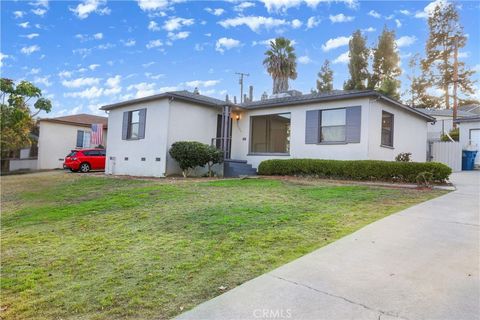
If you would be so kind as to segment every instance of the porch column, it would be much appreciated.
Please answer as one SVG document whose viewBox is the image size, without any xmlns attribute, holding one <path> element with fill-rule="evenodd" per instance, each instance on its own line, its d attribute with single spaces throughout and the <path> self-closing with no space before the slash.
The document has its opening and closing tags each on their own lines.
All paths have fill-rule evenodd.
<svg viewBox="0 0 480 320">
<path fill-rule="evenodd" d="M 223 107 L 222 117 L 221 136 L 221 148 L 223 151 L 224 155 L 224 159 L 229 159 L 230 157 L 231 139 L 230 131 L 231 133 L 231 123 L 230 118 L 231 120 L 231 106 L 226 105 L 224 106 Z"/>
</svg>

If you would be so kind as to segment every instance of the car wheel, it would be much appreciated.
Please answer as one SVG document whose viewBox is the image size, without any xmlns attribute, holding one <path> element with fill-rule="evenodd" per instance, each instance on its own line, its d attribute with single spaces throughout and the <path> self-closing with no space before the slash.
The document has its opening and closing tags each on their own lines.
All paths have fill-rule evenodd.
<svg viewBox="0 0 480 320">
<path fill-rule="evenodd" d="M 82 163 L 80 166 L 80 170 L 82 173 L 86 173 L 86 172 L 90 171 L 90 165 L 87 163 Z"/>
</svg>

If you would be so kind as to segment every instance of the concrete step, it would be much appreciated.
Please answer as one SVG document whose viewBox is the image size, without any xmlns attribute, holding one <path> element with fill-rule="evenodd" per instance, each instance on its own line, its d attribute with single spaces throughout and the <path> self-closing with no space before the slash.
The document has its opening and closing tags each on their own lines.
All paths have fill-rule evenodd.
<svg viewBox="0 0 480 320">
<path fill-rule="evenodd" d="M 252 168 L 252 165 L 247 163 L 245 160 L 229 160 L 231 159 L 224 161 L 224 176 L 227 177 L 237 177 L 243 175 L 255 175 L 257 174 L 256 169 Z"/>
</svg>

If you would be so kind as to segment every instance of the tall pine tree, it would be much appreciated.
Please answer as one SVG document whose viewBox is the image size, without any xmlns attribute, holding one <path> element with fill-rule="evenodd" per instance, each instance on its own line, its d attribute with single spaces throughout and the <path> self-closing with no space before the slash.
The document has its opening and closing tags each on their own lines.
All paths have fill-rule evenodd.
<svg viewBox="0 0 480 320">
<path fill-rule="evenodd" d="M 410 82 L 408 88 L 404 94 L 405 100 L 411 107 L 432 108 L 437 108 L 440 104 L 440 100 L 439 98 L 429 94 L 427 90 L 429 87 L 429 83 L 423 76 L 420 69 L 421 61 L 420 56 L 418 53 L 410 58 L 408 66 L 409 66 L 409 73 L 407 74 L 407 78 Z"/>
<path fill-rule="evenodd" d="M 350 59 L 348 67 L 349 67 L 350 79 L 344 83 L 344 89 L 348 90 L 357 89 L 366 89 L 366 80 L 369 78 L 368 65 L 369 50 L 366 46 L 366 39 L 362 35 L 360 30 L 358 30 L 353 33 L 352 37 L 349 42 L 349 57 Z"/>
<path fill-rule="evenodd" d="M 333 72 L 331 68 L 330 69 L 330 64 L 329 60 L 325 60 L 318 75 L 318 78 L 316 82 L 317 91 L 320 92 L 328 92 L 333 90 Z"/>
<path fill-rule="evenodd" d="M 400 82 L 397 78 L 401 75 L 401 70 L 399 66 L 400 57 L 395 42 L 395 32 L 389 29 L 385 26 L 382 33 L 379 37 L 377 47 L 373 49 L 373 72 L 369 79 L 368 87 L 379 91 L 386 95 L 398 100 L 400 98 L 398 90 L 400 86 Z"/>
<path fill-rule="evenodd" d="M 459 49 L 463 48 L 466 44 L 467 38 L 464 33 L 459 21 L 459 16 L 454 3 L 443 3 L 437 5 L 434 10 L 432 15 L 428 18 L 429 33 L 429 37 L 425 48 L 426 56 L 422 63 L 422 68 L 429 85 L 437 87 L 443 91 L 441 99 L 446 109 L 450 109 L 450 90 L 453 85 L 454 63 L 452 62 L 456 43 Z M 474 72 L 466 68 L 464 62 L 458 61 L 458 90 L 464 94 L 473 94 L 473 84 L 471 77 Z"/>
</svg>

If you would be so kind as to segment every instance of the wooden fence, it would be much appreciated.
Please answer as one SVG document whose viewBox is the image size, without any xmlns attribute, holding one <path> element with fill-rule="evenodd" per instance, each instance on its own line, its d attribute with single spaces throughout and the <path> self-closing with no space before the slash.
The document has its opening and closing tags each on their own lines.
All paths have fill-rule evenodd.
<svg viewBox="0 0 480 320">
<path fill-rule="evenodd" d="M 462 167 L 462 148 L 459 142 L 433 142 L 431 147 L 432 157 L 432 161 L 436 162 L 440 162 L 445 164 L 449 166 L 454 172 L 461 171 Z"/>
</svg>

